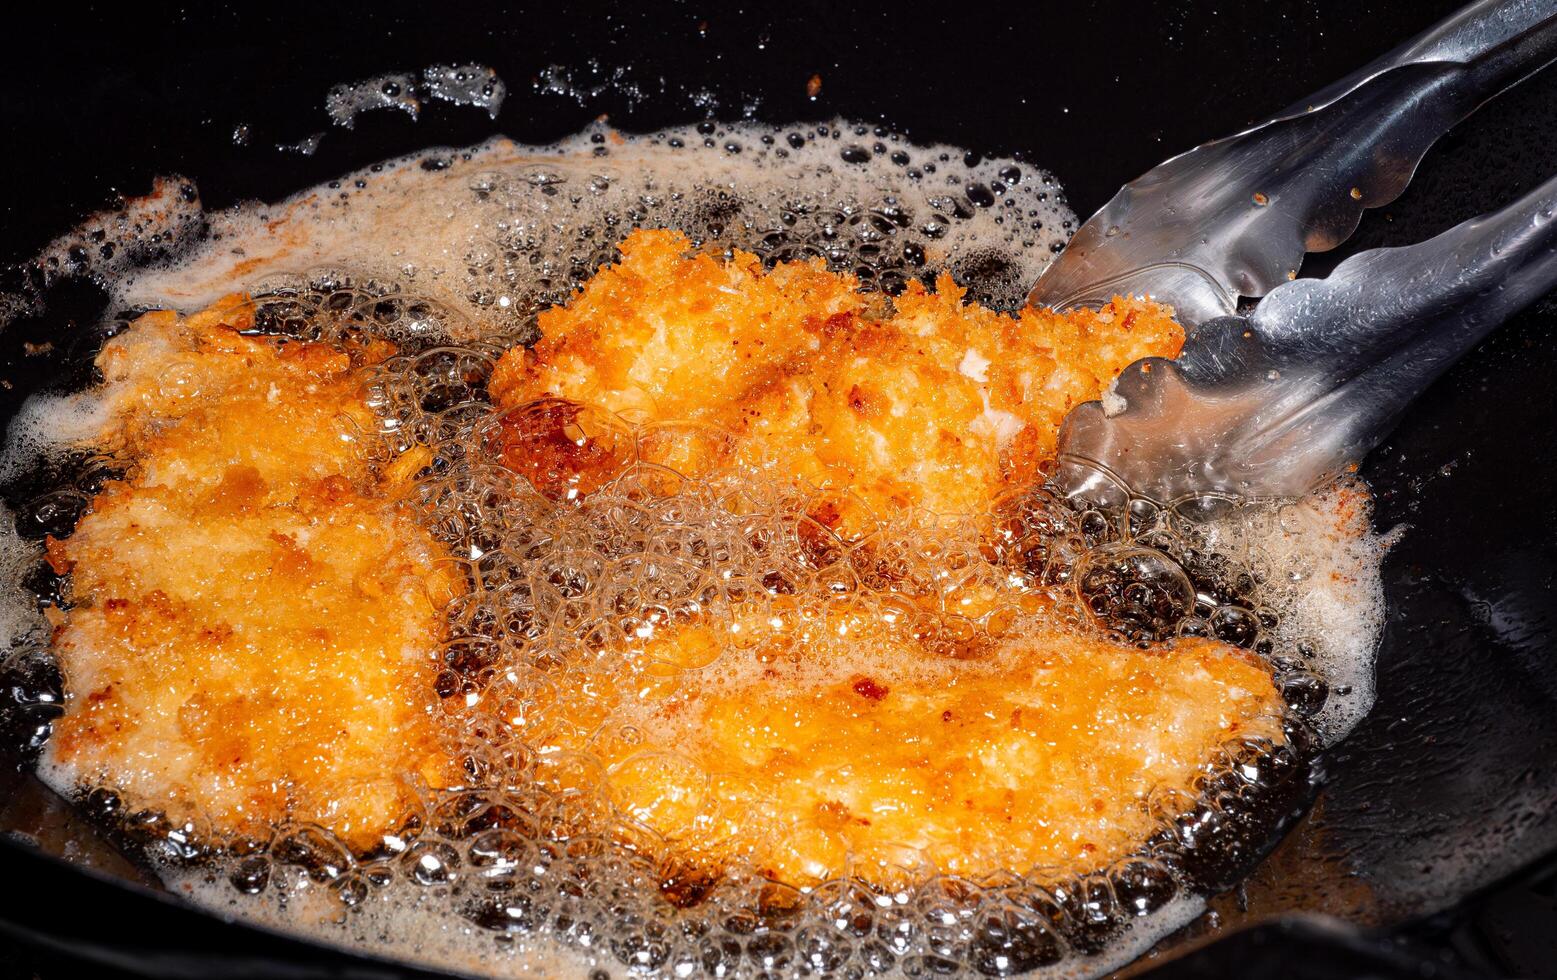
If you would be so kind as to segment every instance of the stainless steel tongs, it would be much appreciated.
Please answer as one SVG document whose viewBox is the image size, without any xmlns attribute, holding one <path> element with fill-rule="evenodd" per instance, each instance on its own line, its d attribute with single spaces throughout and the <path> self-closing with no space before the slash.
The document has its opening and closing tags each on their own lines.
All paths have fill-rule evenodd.
<svg viewBox="0 0 1557 980">
<path fill-rule="evenodd" d="M 1068 416 L 1060 439 L 1062 488 L 1100 503 L 1119 502 L 1125 493 L 1171 502 L 1205 495 L 1296 496 L 1366 455 L 1418 393 L 1495 327 L 1557 284 L 1557 176 L 1500 211 L 1474 219 L 1417 245 L 1366 251 L 1347 259 L 1325 279 L 1294 279 L 1305 252 L 1333 249 L 1355 230 L 1363 209 L 1388 204 L 1401 194 L 1431 143 L 1488 99 L 1557 59 L 1557 0 L 1481 0 L 1355 73 L 1260 125 L 1172 158 L 1126 186 L 1081 228 L 1031 291 L 1030 303 L 1061 308 L 1102 304 L 1115 294 L 1147 295 L 1174 307 L 1189 336 L 1177 360 L 1148 359 L 1131 364 L 1101 401 L 1081 404 Z M 1236 315 L 1240 297 L 1263 297 L 1248 315 Z"/>
</svg>

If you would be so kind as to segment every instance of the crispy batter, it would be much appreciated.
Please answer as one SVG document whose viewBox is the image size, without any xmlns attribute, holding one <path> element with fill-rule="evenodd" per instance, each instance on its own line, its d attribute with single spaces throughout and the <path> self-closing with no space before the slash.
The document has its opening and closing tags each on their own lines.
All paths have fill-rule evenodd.
<svg viewBox="0 0 1557 980">
<path fill-rule="evenodd" d="M 54 568 L 71 573 L 73 607 L 53 644 L 67 678 L 68 702 L 49 742 L 53 760 L 75 783 L 112 786 L 131 808 L 149 808 L 231 831 L 293 819 L 321 823 L 356 845 L 371 842 L 406 808 L 408 773 L 440 785 L 449 775 L 432 726 L 437 610 L 451 586 L 435 566 L 437 546 L 394 501 L 395 489 L 373 476 L 359 446 L 361 429 L 371 422 L 349 354 L 330 347 L 250 338 L 237 333 L 249 314 L 240 297 L 184 321 L 168 313 L 149 314 L 109 344 L 100 357 L 108 416 L 100 439 L 133 465 L 126 478 L 105 488 L 71 537 L 48 543 Z M 355 354 L 370 361 L 386 352 L 374 345 Z"/>
<path fill-rule="evenodd" d="M 797 884 L 832 878 L 847 869 L 887 884 L 924 859 L 943 872 L 972 875 L 1042 866 L 1072 873 L 1101 867 L 1137 848 L 1156 825 L 1147 802 L 1151 791 L 1193 793 L 1196 774 L 1219 745 L 1237 736 L 1280 739 L 1281 701 L 1265 666 L 1252 655 L 1210 640 L 1186 639 L 1150 652 L 1089 636 L 1049 631 L 991 644 L 971 655 L 950 660 L 859 607 L 822 611 L 797 602 L 721 624 L 702 623 L 662 632 L 639 646 L 575 671 L 558 687 L 547 718 L 553 749 L 590 747 L 608 769 L 614 804 L 670 842 L 665 860 L 715 872 L 738 854 L 774 878 Z"/>
<path fill-rule="evenodd" d="M 888 311 L 882 297 L 859 293 L 855 279 L 826 272 L 821 262 L 785 263 L 765 273 L 757 257 L 737 250 L 730 262 L 687 253 L 688 241 L 676 231 L 634 231 L 621 246 L 622 262 L 600 271 L 566 306 L 545 311 L 538 322 L 543 336 L 532 350 L 514 349 L 503 357 L 490 383 L 495 402 L 507 408 L 550 396 L 598 406 L 631 422 L 701 421 L 733 434 L 733 443 L 671 440 L 653 450 L 672 467 L 706 470 L 711 463 L 694 457 L 714 446 L 761 473 L 854 492 L 881 517 L 915 506 L 942 514 L 979 512 L 1001 491 L 1031 483 L 1041 462 L 1053 454 L 1059 424 L 1072 405 L 1096 397 L 1129 362 L 1144 356 L 1175 356 L 1184 337 L 1168 310 L 1148 302 L 1118 299 L 1101 310 L 1063 314 L 1029 309 L 1014 317 L 963 303 L 964 291 L 943 274 L 933 294 L 914 282 Z"/>
</svg>

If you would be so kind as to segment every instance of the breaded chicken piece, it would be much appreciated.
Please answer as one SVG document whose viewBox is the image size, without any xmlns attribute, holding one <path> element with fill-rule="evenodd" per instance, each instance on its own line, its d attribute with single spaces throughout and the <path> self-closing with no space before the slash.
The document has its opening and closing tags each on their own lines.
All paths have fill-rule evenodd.
<svg viewBox="0 0 1557 980">
<path fill-rule="evenodd" d="M 438 609 L 450 595 L 437 545 L 396 501 L 395 466 L 383 478 L 371 472 L 360 442 L 371 419 L 354 362 L 384 357 L 381 345 L 353 351 L 242 336 L 250 309 L 236 297 L 185 321 L 167 313 L 148 314 L 108 344 L 97 362 L 106 377 L 104 426 L 94 444 L 109 447 L 131 467 L 124 480 L 107 485 L 70 538 L 49 541 L 48 557 L 57 571 L 71 573 L 71 608 L 53 643 L 68 686 L 64 715 L 54 723 L 46 763 L 63 782 L 115 789 L 129 808 L 163 812 L 175 821 L 209 821 L 217 832 L 256 830 L 287 819 L 320 823 L 355 845 L 367 845 L 392 826 L 411 800 L 408 775 L 441 786 L 451 775 L 434 727 Z"/>
<path fill-rule="evenodd" d="M 1138 848 L 1158 824 L 1147 806 L 1152 790 L 1194 793 L 1196 776 L 1218 747 L 1233 738 L 1262 737 L 1281 743 L 1282 702 L 1265 665 L 1254 656 L 1214 641 L 1184 638 L 1154 651 L 1122 646 L 1098 637 L 1045 630 L 1013 639 L 972 644 L 950 657 L 932 650 L 865 607 L 819 608 L 798 600 L 727 621 L 686 624 L 566 674 L 536 726 L 549 731 L 550 749 L 589 749 L 605 765 L 615 807 L 664 838 L 663 863 L 712 873 L 741 855 L 770 877 L 798 885 L 832 878 L 846 871 L 887 886 L 931 864 L 941 872 L 972 876 L 1041 866 L 1069 873 L 1098 869 Z"/>
<path fill-rule="evenodd" d="M 853 277 L 828 273 L 820 261 L 782 264 L 765 273 L 755 255 L 737 251 L 730 262 L 688 253 L 688 240 L 676 231 L 633 231 L 621 245 L 622 262 L 598 272 L 568 304 L 540 314 L 541 340 L 531 349 L 513 349 L 502 358 L 489 383 L 495 403 L 510 408 L 547 397 L 597 406 L 632 423 L 686 421 L 709 424 L 734 436 L 730 442 L 669 439 L 639 447 L 649 459 L 698 474 L 727 461 L 699 458 L 713 451 L 772 477 L 853 492 L 880 517 L 914 506 L 945 515 L 979 512 L 1004 490 L 1029 484 L 1054 449 L 1059 426 L 1070 406 L 1097 396 L 1135 358 L 1177 355 L 1184 335 L 1167 310 L 1148 302 L 1118 299 L 1101 310 L 1060 314 L 1030 308 L 1013 317 L 963 303 L 965 292 L 944 274 L 932 294 L 916 282 L 893 301 L 860 292 Z M 524 457 L 535 418 L 521 414 L 511 422 L 514 457 Z"/>
</svg>

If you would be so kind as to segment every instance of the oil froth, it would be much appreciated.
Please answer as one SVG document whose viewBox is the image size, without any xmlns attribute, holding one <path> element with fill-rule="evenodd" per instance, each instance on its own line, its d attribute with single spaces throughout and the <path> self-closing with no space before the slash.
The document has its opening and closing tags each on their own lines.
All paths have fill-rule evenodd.
<svg viewBox="0 0 1557 980">
<path fill-rule="evenodd" d="M 595 968 L 712 976 L 799 970 L 915 975 L 930 970 L 1093 976 L 1122 963 L 1197 910 L 1195 856 L 1204 838 L 1261 832 L 1244 799 L 1294 791 L 1308 722 L 1326 745 L 1354 726 L 1371 702 L 1371 654 L 1380 628 L 1379 541 L 1369 533 L 1364 496 L 1341 487 L 1280 509 L 1241 508 L 1212 522 L 1138 502 L 1126 516 L 1078 513 L 1043 492 L 1021 498 L 1019 521 L 999 509 L 954 519 L 913 512 L 852 558 L 816 562 L 793 487 L 748 472 L 696 480 L 648 465 L 631 465 L 587 500 L 552 499 L 490 458 L 486 440 L 498 418 L 485 386 L 504 348 L 534 338 L 537 313 L 572 296 L 632 226 L 678 227 L 707 249 L 747 248 L 767 263 L 814 256 L 889 295 L 948 270 L 984 304 L 1012 309 L 1074 222 L 1048 175 L 1012 160 L 963 165 L 961 150 L 914 147 L 887 132 L 833 122 L 797 130 L 709 125 L 632 138 L 598 128 L 552 147 L 522 148 L 501 139 L 467 151 L 436 151 L 378 166 L 282 202 L 207 217 L 190 200 L 149 202 L 145 218 L 120 222 L 129 244 L 151 224 L 166 227 L 178 259 L 148 268 L 139 260 L 74 255 L 68 238 L 47 253 L 57 268 L 101 276 L 125 305 L 196 310 L 241 285 L 256 297 L 255 332 L 336 343 L 360 334 L 387 338 L 401 349 L 367 378 L 382 464 L 418 446 L 428 451 L 413 500 L 424 526 L 448 548 L 468 588 L 448 609 L 439 686 L 471 786 L 419 800 L 413 833 L 388 835 L 374 853 L 358 853 L 316 826 L 281 825 L 272 837 L 162 869 L 170 886 L 213 908 L 450 967 L 502 972 Z M 1091 628 L 1070 577 L 1081 555 L 1106 543 L 1150 546 L 1180 562 L 1198 590 L 1179 630 L 1254 649 L 1274 664 L 1292 710 L 1278 733 L 1225 748 L 1197 781 L 1198 796 L 1158 793 L 1149 803 L 1160 828 L 1149 847 L 1105 868 L 1058 875 L 1027 867 L 973 881 L 929 871 L 895 888 L 844 875 L 799 889 L 737 864 L 716 881 L 685 880 L 667 890 L 659 843 L 618 806 L 589 751 L 538 753 L 528 725 L 543 714 L 549 669 L 600 649 L 594 630 L 668 630 L 678 618 L 780 608 L 792 594 L 867 593 L 865 601 L 898 610 L 859 576 L 885 559 L 939 610 L 957 610 L 974 634 L 998 636 L 1030 627 L 1020 603 L 981 608 L 979 595 L 1003 587 L 1077 628 Z M 93 396 L 39 404 L 12 434 L 7 464 L 18 468 L 103 422 L 105 402 Z M 597 410 L 582 423 L 637 448 L 667 434 Z M 953 368 L 980 382 L 997 354 L 971 350 Z M 718 439 L 720 434 L 690 426 L 676 438 Z M 901 682 L 872 663 L 881 685 Z"/>
</svg>

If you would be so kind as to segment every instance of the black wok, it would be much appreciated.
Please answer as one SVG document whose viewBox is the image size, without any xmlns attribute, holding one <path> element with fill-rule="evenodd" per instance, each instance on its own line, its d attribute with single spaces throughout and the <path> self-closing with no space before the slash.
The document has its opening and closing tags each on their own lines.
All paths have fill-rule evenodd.
<svg viewBox="0 0 1557 980">
<path fill-rule="evenodd" d="M 602 113 L 632 131 L 743 111 L 773 123 L 834 118 L 886 123 L 916 139 L 1023 157 L 1056 173 L 1081 217 L 1162 157 L 1255 121 L 1353 69 L 1454 9 L 1454 0 L 1311 0 L 1249 4 L 1107 2 L 1083 5 L 858 5 L 802 0 L 759 9 L 710 4 L 366 7 L 358 12 L 304 3 L 154 9 L 56 3 L 11 18 L 0 119 L 1 261 L 21 261 L 83 216 L 171 171 L 194 179 L 208 209 L 252 197 L 272 199 L 353 168 L 428 145 L 473 143 L 497 131 L 533 143 L 569 134 Z M 1551 371 L 1557 311 L 1550 296 L 1506 326 L 1432 387 L 1363 469 L 1378 495 L 1377 525 L 1411 527 L 1384 568 L 1390 612 L 1378 666 L 1379 699 L 1369 719 L 1321 762 L 1326 779 L 1317 802 L 1259 870 L 1154 960 L 1160 976 L 1417 976 L 1422 972 L 1557 976 L 1557 771 L 1557 671 L 1552 670 L 1557 534 Z M 218 921 L 122 880 L 144 876 L 130 863 L 87 845 L 101 871 L 86 873 L 47 855 L 90 837 L 0 753 L 0 829 L 31 833 L 0 837 L 0 976 L 118 970 L 162 976 L 388 976 L 413 972 Z M 1557 70 L 1502 97 L 1442 140 L 1399 202 L 1366 216 L 1358 235 L 1336 255 L 1311 256 L 1303 274 L 1321 274 L 1356 249 L 1418 240 L 1511 199 L 1557 170 Z M 331 84 L 442 61 L 479 61 L 496 69 L 512 93 L 496 122 L 477 109 L 431 105 L 418 123 L 399 113 L 367 113 L 351 132 L 332 127 L 321 106 Z M 81 380 L 104 299 L 90 285 L 65 283 L 53 291 L 47 313 L 0 331 L 0 411 L 7 419 L 28 393 Z M 544 92 L 531 81 L 555 63 L 588 87 L 621 67 L 649 93 L 641 102 L 618 85 L 578 100 Z M 313 156 L 275 148 L 326 132 Z M 1305 913 L 1335 915 L 1342 924 L 1315 923 Z"/>
</svg>

